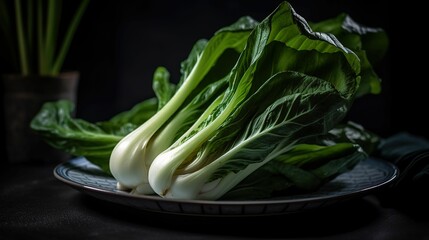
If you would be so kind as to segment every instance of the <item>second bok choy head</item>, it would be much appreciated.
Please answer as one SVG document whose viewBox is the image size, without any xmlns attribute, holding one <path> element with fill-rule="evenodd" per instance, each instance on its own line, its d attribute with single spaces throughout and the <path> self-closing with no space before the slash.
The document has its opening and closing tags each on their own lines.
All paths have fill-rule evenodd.
<svg viewBox="0 0 429 240">
<path fill-rule="evenodd" d="M 218 199 L 263 165 L 293 149 L 296 145 L 316 136 L 325 134 L 341 121 L 347 112 L 359 86 L 360 63 L 358 56 L 341 44 L 333 35 L 312 31 L 306 21 L 293 10 L 289 3 L 284 2 L 259 24 L 249 18 L 242 18 L 236 23 L 220 30 L 208 41 L 198 41 L 187 60 L 182 65 L 182 79 L 176 88 L 164 79 L 168 74 L 160 73 L 159 85 L 167 94 L 157 94 L 158 98 L 166 96 L 157 113 L 147 121 L 120 141 L 111 153 L 110 170 L 121 186 L 143 194 L 155 193 L 163 197 L 185 199 Z"/>
</svg>

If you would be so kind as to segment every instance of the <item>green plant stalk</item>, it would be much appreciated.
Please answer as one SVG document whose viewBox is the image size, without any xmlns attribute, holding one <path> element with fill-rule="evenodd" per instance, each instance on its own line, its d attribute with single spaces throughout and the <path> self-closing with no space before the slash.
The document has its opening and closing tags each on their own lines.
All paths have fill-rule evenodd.
<svg viewBox="0 0 429 240">
<path fill-rule="evenodd" d="M 59 22 L 58 15 L 59 17 L 59 9 L 58 0 L 49 0 L 48 3 L 48 9 L 46 27 L 45 51 L 45 60 L 47 67 L 48 72 L 44 72 L 41 74 L 52 74 L 53 59 L 55 51 L 56 40 L 57 34 L 56 23 Z"/>
<path fill-rule="evenodd" d="M 27 75 L 30 73 L 29 68 L 26 48 L 24 32 L 21 13 L 21 1 L 19 0 L 15 0 L 15 6 L 17 29 L 17 33 L 19 48 L 20 60 L 21 72 L 23 75 Z"/>
<path fill-rule="evenodd" d="M 33 1 L 28 1 L 27 4 L 27 41 L 29 65 L 29 69 L 32 69 L 29 71 L 34 71 L 34 68 L 32 67 L 33 63 L 31 60 L 33 59 L 34 49 L 33 43 L 34 35 L 34 27 L 33 22 L 34 12 Z"/>
<path fill-rule="evenodd" d="M 66 55 L 70 46 L 74 33 L 75 33 L 83 14 L 85 11 L 89 3 L 89 0 L 83 0 L 80 5 L 78 9 L 71 22 L 65 37 L 61 48 L 55 62 L 52 67 L 51 74 L 58 74 L 61 69 Z"/>
<path fill-rule="evenodd" d="M 39 66 L 38 67 L 38 73 L 41 74 L 47 71 L 46 68 L 47 68 L 45 60 L 45 49 L 43 43 L 44 43 L 43 14 L 43 3 L 42 1 L 38 1 L 37 8 L 37 31 L 38 57 Z"/>
<path fill-rule="evenodd" d="M 0 0 L 0 16 L 1 18 L 0 25 L 3 29 L 4 33 L 7 30 L 10 23 L 9 19 L 9 15 L 8 10 L 6 5 L 5 0 Z"/>
</svg>

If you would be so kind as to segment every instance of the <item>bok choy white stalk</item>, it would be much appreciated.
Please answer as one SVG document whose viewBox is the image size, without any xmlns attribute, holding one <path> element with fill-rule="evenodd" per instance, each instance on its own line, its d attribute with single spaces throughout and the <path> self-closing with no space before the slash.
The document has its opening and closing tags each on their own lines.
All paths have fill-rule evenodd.
<svg viewBox="0 0 429 240">
<path fill-rule="evenodd" d="M 218 62 L 222 55 L 229 51 L 241 52 L 245 44 L 247 38 L 255 23 L 251 18 L 242 18 L 230 26 L 220 30 L 206 43 L 202 42 L 196 45 L 187 61 L 184 64 L 183 78 L 180 86 L 168 102 L 151 118 L 139 127 L 125 137 L 116 145 L 111 154 L 109 164 L 111 173 L 118 181 L 120 188 L 131 188 L 140 193 L 153 193 L 147 179 L 147 174 L 152 161 L 152 157 L 164 150 L 158 145 L 153 144 L 149 147 L 151 139 L 155 134 L 174 114 L 190 96 L 200 89 L 198 85 L 202 83 L 207 84 L 210 80 L 210 71 L 219 72 L 229 72 L 231 66 L 226 65 L 222 62 Z M 204 46 L 203 50 L 200 46 Z"/>
</svg>

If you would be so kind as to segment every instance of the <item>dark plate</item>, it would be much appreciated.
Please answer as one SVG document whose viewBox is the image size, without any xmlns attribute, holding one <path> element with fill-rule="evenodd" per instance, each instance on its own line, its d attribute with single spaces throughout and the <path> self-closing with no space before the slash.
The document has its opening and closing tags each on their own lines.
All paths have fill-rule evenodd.
<svg viewBox="0 0 429 240">
<path fill-rule="evenodd" d="M 278 198 L 260 200 L 238 201 L 220 201 L 167 199 L 152 195 L 134 195 L 116 189 L 116 180 L 102 172 L 98 167 L 92 164 L 84 158 L 76 158 L 59 165 L 54 169 L 54 173 L 55 177 L 67 184 L 85 193 L 100 199 L 148 211 L 172 214 L 178 214 L 212 216 L 249 216 L 283 214 L 318 208 L 330 205 L 354 198 L 363 196 L 388 184 L 394 180 L 398 174 L 397 168 L 393 165 L 383 160 L 369 158 L 361 162 L 351 171 L 340 175 L 326 184 L 317 191 L 307 194 L 291 195 Z"/>
</svg>

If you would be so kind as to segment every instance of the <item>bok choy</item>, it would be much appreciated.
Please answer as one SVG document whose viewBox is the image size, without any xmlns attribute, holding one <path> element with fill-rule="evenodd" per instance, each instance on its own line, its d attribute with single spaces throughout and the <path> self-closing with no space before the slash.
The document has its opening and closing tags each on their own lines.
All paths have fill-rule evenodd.
<svg viewBox="0 0 429 240">
<path fill-rule="evenodd" d="M 111 172 L 121 186 L 127 188 L 135 188 L 138 192 L 145 193 L 153 193 L 151 186 L 149 184 L 147 175 L 153 158 L 163 151 L 168 144 L 174 134 L 160 135 L 167 137 L 157 141 L 163 144 L 151 144 L 156 133 L 181 107 L 189 98 L 196 95 L 197 99 L 202 93 L 211 92 L 211 87 L 208 91 L 206 86 L 217 85 L 212 81 L 218 81 L 224 77 L 222 73 L 227 74 L 232 68 L 228 61 L 219 61 L 224 54 L 233 55 L 228 53 L 232 51 L 240 53 L 245 45 L 248 36 L 254 25 L 254 21 L 249 18 L 242 18 L 234 24 L 218 31 L 213 38 L 207 42 L 203 41 L 198 42 L 192 51 L 190 56 L 186 62 L 182 72 L 183 77 L 179 87 L 169 101 L 153 116 L 135 130 L 126 136 L 116 145 L 111 154 L 109 163 Z M 178 121 L 171 121 L 177 125 L 186 120 L 188 114 L 192 114 L 193 107 L 189 107 L 184 114 L 180 113 L 176 116 L 185 118 Z M 172 126 L 176 130 L 180 126 Z"/>
<path fill-rule="evenodd" d="M 160 114 L 165 112 L 173 115 L 177 108 L 168 108 L 169 105 L 179 106 L 185 101 L 175 100 L 185 92 L 191 91 L 184 82 L 165 106 L 143 125 L 122 139 L 113 151 L 110 160 L 110 170 L 120 184 L 137 192 L 146 194 L 153 190 L 159 195 L 174 198 L 201 199 L 217 199 L 251 173 L 275 157 L 285 152 L 300 138 L 324 133 L 334 126 L 347 110 L 349 100 L 353 95 L 358 85 L 359 60 L 355 54 L 345 48 L 333 37 L 327 34 L 311 32 L 306 22 L 295 13 L 289 4 L 284 3 L 267 18 L 255 27 L 248 37 L 243 51 L 227 77 L 228 88 L 213 101 L 189 129 L 167 149 L 152 150 L 147 147 L 152 139 L 154 128 L 152 121 L 158 124 L 164 123 L 169 116 Z M 196 63 L 192 71 L 198 71 L 200 67 Z M 307 60 L 300 64 L 299 58 Z M 203 57 L 206 50 L 209 45 L 202 52 Z M 160 146 L 153 143 L 154 148 Z"/>
<path fill-rule="evenodd" d="M 377 137 L 355 124 L 341 124 L 355 98 L 371 93 L 375 94 L 380 91 L 379 79 L 372 69 L 373 57 L 379 55 L 371 43 L 385 36 L 380 29 L 361 28 L 367 31 L 348 31 L 358 29 L 358 24 L 340 17 L 322 22 L 308 24 L 287 2 L 283 3 L 262 21 L 258 22 L 249 17 L 242 17 L 235 23 L 216 32 L 211 39 L 197 41 L 186 60 L 181 63 L 181 78 L 177 85 L 172 83 L 167 69 L 160 67 L 154 72 L 153 87 L 156 98 L 148 99 L 127 112 L 122 113 L 105 122 L 92 123 L 70 117 L 74 107 L 65 101 L 45 104 L 30 126 L 40 134 L 53 146 L 73 154 L 84 156 L 110 174 L 118 181 L 118 188 L 137 194 L 157 194 L 162 197 L 186 199 L 243 199 L 266 198 L 293 189 L 312 191 L 339 174 L 351 169 L 361 160 L 367 157 L 377 143 Z M 355 26 L 348 28 L 344 21 Z M 378 34 L 368 37 L 369 32 Z"/>
</svg>

